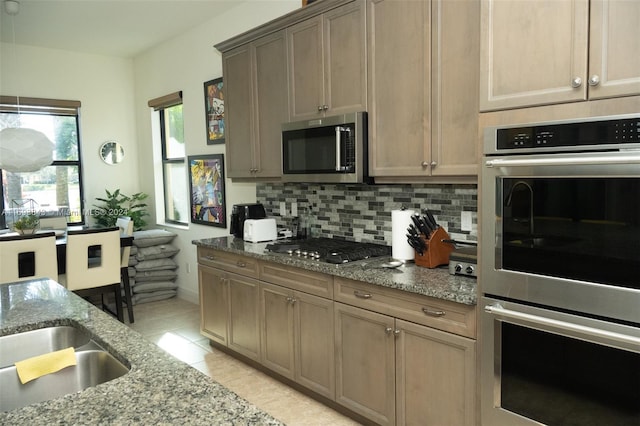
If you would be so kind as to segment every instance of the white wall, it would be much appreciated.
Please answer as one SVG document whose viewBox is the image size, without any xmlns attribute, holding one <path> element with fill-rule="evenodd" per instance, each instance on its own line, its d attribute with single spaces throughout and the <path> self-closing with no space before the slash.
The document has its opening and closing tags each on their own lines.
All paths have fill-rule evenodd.
<svg viewBox="0 0 640 426">
<path fill-rule="evenodd" d="M 301 0 L 251 0 L 222 15 L 214 17 L 207 23 L 150 50 L 134 59 L 135 93 L 135 115 L 138 128 L 137 132 L 140 181 L 140 189 L 150 194 L 154 194 L 154 177 L 161 168 L 161 163 L 153 160 L 150 110 L 147 105 L 148 100 L 181 90 L 183 94 L 184 133 L 187 155 L 225 153 L 225 145 L 206 145 L 206 130 L 204 104 L 204 82 L 222 76 L 221 55 L 212 45 L 301 7 Z M 198 303 L 198 293 L 196 249 L 191 240 L 230 235 L 227 229 L 189 223 L 188 228 L 162 226 L 178 235 L 174 242 L 181 250 L 175 259 L 179 266 L 179 297 Z M 227 219 L 233 203 L 256 201 L 255 185 L 234 183 L 227 179 L 225 183 L 226 189 Z"/>
<path fill-rule="evenodd" d="M 0 43 L 0 94 L 5 95 L 74 100 L 81 100 L 80 132 L 82 156 L 85 208 L 90 209 L 96 198 L 105 195 L 105 189 L 113 190 L 119 188 L 128 195 L 137 191 L 139 187 L 136 127 L 134 112 L 133 61 L 128 59 L 78 53 L 66 51 L 18 45 Z M 116 140 L 125 147 L 125 160 L 119 165 L 108 165 L 102 162 L 98 155 L 99 146 L 106 140 Z"/>
<path fill-rule="evenodd" d="M 81 100 L 81 133 L 85 206 L 89 209 L 97 197 L 104 196 L 104 190 L 119 188 L 128 195 L 142 190 L 151 195 L 149 202 L 154 213 L 154 174 L 161 166 L 153 161 L 150 112 L 146 102 L 150 99 L 176 91 L 183 90 L 184 131 L 187 155 L 225 153 L 225 145 L 206 146 L 203 82 L 222 76 L 221 55 L 212 45 L 301 7 L 301 0 L 250 0 L 180 36 L 153 48 L 133 60 L 17 45 L 0 43 L 0 94 L 75 100 Z M 195 239 L 230 235 L 227 229 L 190 224 L 185 228 L 163 226 L 178 234 L 175 243 L 181 250 L 176 259 L 179 266 L 179 296 L 197 303 L 198 297 L 196 248 L 190 242 Z M 255 201 L 255 185 L 233 183 L 227 179 L 226 184 L 227 218 L 234 203 Z M 106 165 L 98 158 L 98 148 L 105 140 L 116 140 L 124 146 L 126 152 L 124 162 L 113 166 Z M 149 226 L 156 226 L 153 215 Z"/>
</svg>

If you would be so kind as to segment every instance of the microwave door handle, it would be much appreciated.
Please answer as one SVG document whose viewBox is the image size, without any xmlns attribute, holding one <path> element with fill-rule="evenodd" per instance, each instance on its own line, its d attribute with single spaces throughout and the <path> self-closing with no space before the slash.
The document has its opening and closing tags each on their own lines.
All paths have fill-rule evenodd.
<svg viewBox="0 0 640 426">
<path fill-rule="evenodd" d="M 341 172 L 341 139 L 342 127 L 338 126 L 335 127 L 336 149 L 336 165 L 335 170 L 339 172 L 340 170 Z"/>
</svg>

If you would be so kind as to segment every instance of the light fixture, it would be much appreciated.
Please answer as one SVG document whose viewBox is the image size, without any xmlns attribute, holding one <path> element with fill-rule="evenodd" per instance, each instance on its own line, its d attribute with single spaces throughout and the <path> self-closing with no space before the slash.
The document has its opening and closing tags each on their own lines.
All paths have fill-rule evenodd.
<svg viewBox="0 0 640 426">
<path fill-rule="evenodd" d="M 53 154 L 54 144 L 48 137 L 41 132 L 34 129 L 21 127 L 11 127 L 0 130 L 0 169 L 12 172 L 34 172 L 39 170 L 53 162 Z M 15 37 L 14 16 L 18 14 L 19 10 L 19 2 L 15 0 L 4 0 L 4 6 L 5 12 L 12 17 L 13 44 L 14 54 L 14 64 L 15 62 L 15 54 L 16 44 Z M 20 99 L 17 95 L 17 111 L 19 117 L 20 115 Z"/>
</svg>

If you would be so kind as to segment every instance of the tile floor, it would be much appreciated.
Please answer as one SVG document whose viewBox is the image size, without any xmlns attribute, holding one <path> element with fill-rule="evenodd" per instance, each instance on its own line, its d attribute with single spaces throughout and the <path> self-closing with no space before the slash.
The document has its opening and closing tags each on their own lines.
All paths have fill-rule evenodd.
<svg viewBox="0 0 640 426">
<path fill-rule="evenodd" d="M 199 370 L 287 425 L 359 425 L 354 421 L 232 357 L 210 346 L 209 341 L 200 334 L 199 329 L 200 318 L 198 305 L 176 298 L 134 305 L 134 323 L 129 326 L 172 355 Z M 129 319 L 125 310 L 125 320 Z"/>
</svg>

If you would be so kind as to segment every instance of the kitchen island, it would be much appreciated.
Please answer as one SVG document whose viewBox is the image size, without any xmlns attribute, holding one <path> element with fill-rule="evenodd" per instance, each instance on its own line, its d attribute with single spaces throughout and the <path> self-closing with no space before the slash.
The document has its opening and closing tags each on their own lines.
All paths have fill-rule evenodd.
<svg viewBox="0 0 640 426">
<path fill-rule="evenodd" d="M 195 369 L 171 356 L 126 326 L 51 280 L 46 279 L 0 285 L 0 336 L 53 326 L 66 325 L 83 327 L 89 330 L 94 340 L 130 369 L 128 373 L 116 379 L 80 392 L 6 412 L 0 413 L 0 424 L 107 424 L 112 425 L 145 424 L 168 425 L 174 424 L 205 425 L 277 425 L 281 423 Z"/>
<path fill-rule="evenodd" d="M 477 282 L 475 278 L 450 274 L 446 266 L 431 269 L 417 266 L 413 263 L 409 263 L 397 269 L 386 269 L 374 266 L 383 262 L 375 258 L 367 259 L 350 263 L 337 265 L 302 257 L 269 252 L 266 248 L 268 243 L 254 243 L 246 242 L 239 238 L 229 237 L 218 237 L 191 241 L 196 246 L 224 251 L 257 259 L 300 268 L 307 270 L 367 283 L 382 287 L 394 289 L 467 305 L 476 305 L 477 299 Z"/>
</svg>

